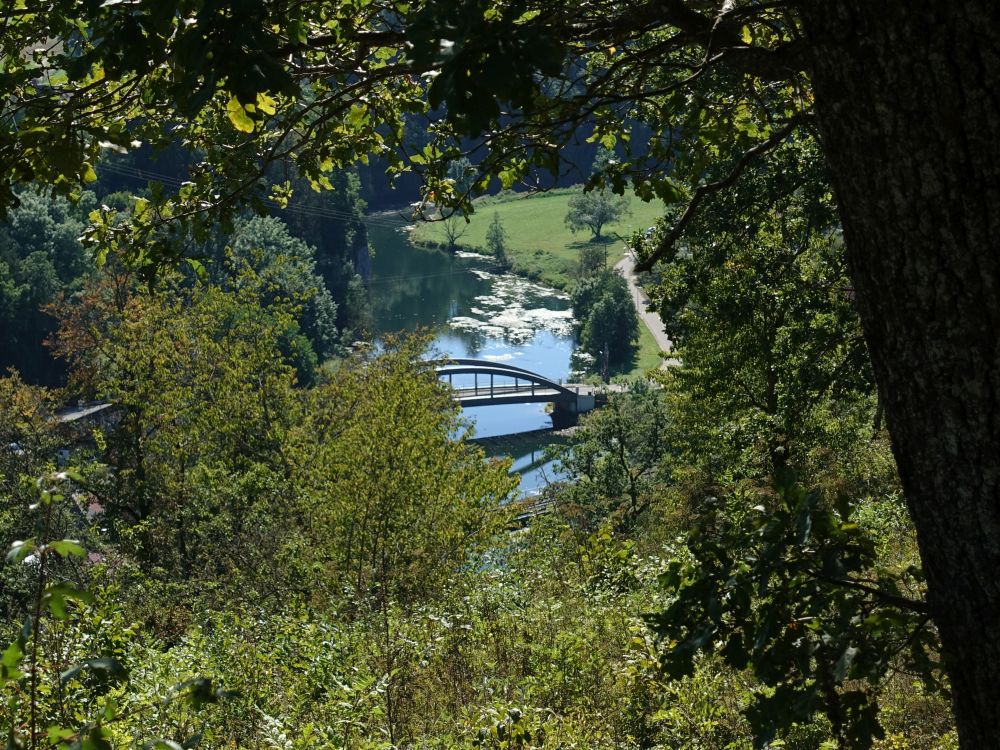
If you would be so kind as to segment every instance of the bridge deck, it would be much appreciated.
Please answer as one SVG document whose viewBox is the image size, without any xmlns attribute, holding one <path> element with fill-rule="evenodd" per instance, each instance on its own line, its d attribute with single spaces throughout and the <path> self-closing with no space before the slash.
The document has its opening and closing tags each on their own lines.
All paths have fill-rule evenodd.
<svg viewBox="0 0 1000 750">
<path fill-rule="evenodd" d="M 551 402 L 565 404 L 573 413 L 593 408 L 593 397 L 599 392 L 620 390 L 621 386 L 608 386 L 598 387 L 580 384 L 562 384 L 537 373 L 503 363 L 482 360 L 454 359 L 437 368 L 439 378 L 446 379 L 453 390 L 453 397 L 464 407 L 524 403 L 544 403 Z M 464 378 L 466 382 L 454 383 L 456 377 Z M 471 375 L 472 385 L 467 384 Z"/>
<path fill-rule="evenodd" d="M 464 407 L 507 404 L 524 403 L 543 403 L 563 401 L 568 401 L 575 398 L 575 394 L 570 394 L 552 389 L 537 387 L 533 389 L 522 386 L 496 386 L 492 388 L 453 388 L 453 398 Z"/>
<path fill-rule="evenodd" d="M 564 391 L 528 385 L 500 385 L 463 388 L 454 387 L 452 391 L 454 399 L 464 406 L 471 406 L 512 403 L 526 403 L 568 401 L 579 395 L 589 396 L 604 392 L 610 393 L 623 391 L 627 387 L 617 384 L 599 387 L 585 384 L 567 384 Z"/>
</svg>

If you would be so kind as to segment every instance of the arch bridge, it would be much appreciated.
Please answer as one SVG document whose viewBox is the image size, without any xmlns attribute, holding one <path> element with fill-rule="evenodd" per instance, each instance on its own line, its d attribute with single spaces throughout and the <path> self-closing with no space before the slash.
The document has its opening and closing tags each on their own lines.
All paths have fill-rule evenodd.
<svg viewBox="0 0 1000 750">
<path fill-rule="evenodd" d="M 451 359 L 436 367 L 439 379 L 446 380 L 452 388 L 454 399 L 463 407 L 529 403 L 552 403 L 556 406 L 553 414 L 554 420 L 559 412 L 569 415 L 574 415 L 591 410 L 595 405 L 594 389 L 590 386 L 558 383 L 537 373 L 511 365 L 486 360 L 468 359 Z M 463 380 L 456 385 L 455 376 L 463 376 Z"/>
</svg>

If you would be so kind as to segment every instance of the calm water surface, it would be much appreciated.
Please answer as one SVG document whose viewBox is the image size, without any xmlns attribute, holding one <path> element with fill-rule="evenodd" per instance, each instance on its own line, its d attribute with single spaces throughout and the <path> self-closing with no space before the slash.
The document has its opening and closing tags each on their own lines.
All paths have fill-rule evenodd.
<svg viewBox="0 0 1000 750">
<path fill-rule="evenodd" d="M 574 346 L 570 300 L 565 294 L 512 275 L 499 272 L 489 259 L 465 253 L 454 254 L 412 247 L 402 229 L 404 221 L 380 215 L 369 221 L 369 234 L 374 253 L 370 287 L 377 333 L 390 333 L 429 327 L 435 334 L 433 348 L 442 355 L 483 359 L 517 365 L 558 381 L 568 380 Z M 542 403 L 465 409 L 477 437 L 489 437 L 552 427 Z M 552 466 L 543 460 L 540 450 L 547 440 L 540 436 L 537 445 L 521 451 L 524 455 L 515 455 L 514 469 L 522 474 L 522 491 L 534 491 L 552 476 Z"/>
</svg>

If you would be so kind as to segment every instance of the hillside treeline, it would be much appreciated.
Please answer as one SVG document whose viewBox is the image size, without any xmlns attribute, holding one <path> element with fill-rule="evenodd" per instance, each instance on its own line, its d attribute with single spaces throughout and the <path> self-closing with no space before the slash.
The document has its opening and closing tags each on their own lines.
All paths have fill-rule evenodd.
<svg viewBox="0 0 1000 750">
<path fill-rule="evenodd" d="M 0 535 L 10 551 L 1 586 L 0 718 L 12 747 L 397 748 L 954 748 L 955 738 L 917 554 L 859 327 L 829 196 L 802 189 L 770 209 L 760 207 L 769 185 L 750 172 L 734 194 L 714 200 L 684 244 L 650 281 L 679 362 L 587 416 L 557 455 L 560 474 L 545 492 L 549 512 L 519 524 L 515 487 L 506 463 L 485 459 L 428 363 L 420 337 L 349 349 L 336 335 L 340 300 L 320 293 L 321 261 L 273 219 L 250 219 L 199 273 L 189 266 L 145 280 L 111 257 L 95 268 L 74 255 L 76 286 L 52 297 L 50 348 L 69 374 L 64 390 L 47 390 L 11 372 L 0 383 Z M 792 145 L 772 156 L 809 178 L 816 155 Z M 52 215 L 54 205 L 27 198 L 20 209 Z M 82 402 L 98 410 L 71 420 L 64 408 Z"/>
</svg>

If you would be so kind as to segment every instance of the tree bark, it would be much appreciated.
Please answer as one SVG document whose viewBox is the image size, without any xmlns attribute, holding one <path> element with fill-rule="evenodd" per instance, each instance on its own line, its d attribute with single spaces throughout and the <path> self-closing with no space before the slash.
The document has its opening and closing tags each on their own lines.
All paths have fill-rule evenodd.
<svg viewBox="0 0 1000 750">
<path fill-rule="evenodd" d="M 811 65 L 821 135 L 831 168 L 860 309 L 901 476 L 917 532 L 928 583 L 928 596 L 941 636 L 962 748 L 997 747 L 1000 742 L 1000 331 L 1000 2 L 991 0 L 801 0 L 803 18 L 813 53 Z"/>
</svg>

